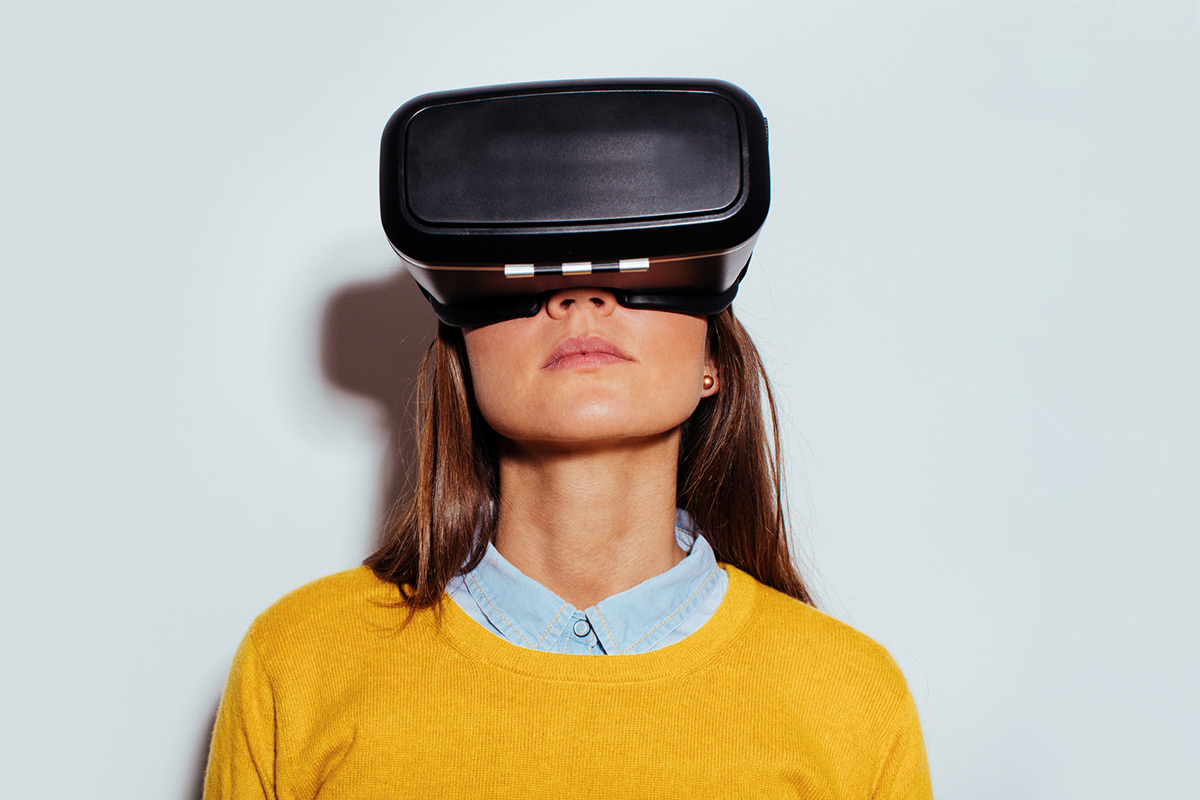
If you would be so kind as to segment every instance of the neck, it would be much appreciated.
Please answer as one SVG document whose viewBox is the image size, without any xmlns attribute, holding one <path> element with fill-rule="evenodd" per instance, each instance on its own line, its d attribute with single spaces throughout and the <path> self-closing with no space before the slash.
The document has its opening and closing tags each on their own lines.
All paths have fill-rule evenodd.
<svg viewBox="0 0 1200 800">
<path fill-rule="evenodd" d="M 671 568 L 685 556 L 675 540 L 674 529 L 679 431 L 648 439 L 585 450 L 552 449 L 503 441 L 500 450 L 500 502 L 495 547 L 509 562 L 577 608 L 585 608 Z"/>
</svg>

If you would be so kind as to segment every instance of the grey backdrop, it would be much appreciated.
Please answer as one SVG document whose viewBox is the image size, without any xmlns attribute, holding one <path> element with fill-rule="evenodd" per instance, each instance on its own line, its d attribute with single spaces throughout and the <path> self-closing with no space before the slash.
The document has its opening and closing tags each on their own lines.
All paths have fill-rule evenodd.
<svg viewBox="0 0 1200 800">
<path fill-rule="evenodd" d="M 754 95 L 770 119 L 774 206 L 736 308 L 760 343 L 782 399 L 791 507 L 799 544 L 823 607 L 887 645 L 905 670 L 921 710 L 937 796 L 975 799 L 1197 796 L 1198 646 L 1191 579 L 1197 557 L 1197 322 L 1200 31 L 1196 4 L 605 2 L 525 3 L 0 5 L 0 158 L 3 531 L 4 707 L 0 746 L 6 798 L 195 799 L 213 714 L 234 648 L 254 616 L 290 588 L 358 563 L 370 549 L 384 507 L 404 485 L 395 454 L 406 450 L 404 398 L 432 319 L 402 275 L 378 225 L 376 187 L 378 135 L 392 110 L 420 92 L 508 81 L 595 76 L 710 76 L 734 81 Z"/>
</svg>

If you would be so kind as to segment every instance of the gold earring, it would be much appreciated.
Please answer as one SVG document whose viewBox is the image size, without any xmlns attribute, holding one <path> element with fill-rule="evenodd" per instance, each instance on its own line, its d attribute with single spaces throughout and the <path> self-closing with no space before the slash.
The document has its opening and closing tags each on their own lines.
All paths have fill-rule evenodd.
<svg viewBox="0 0 1200 800">
<path fill-rule="evenodd" d="M 705 374 L 703 378 L 702 385 L 705 390 L 711 389 L 715 383 L 715 379 L 710 375 Z"/>
</svg>

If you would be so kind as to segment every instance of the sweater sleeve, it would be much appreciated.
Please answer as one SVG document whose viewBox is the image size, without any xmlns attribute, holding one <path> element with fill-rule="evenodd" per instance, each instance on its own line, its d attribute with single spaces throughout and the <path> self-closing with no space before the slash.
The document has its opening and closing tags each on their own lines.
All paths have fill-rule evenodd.
<svg viewBox="0 0 1200 800">
<path fill-rule="evenodd" d="M 220 702 L 205 774 L 203 800 L 276 800 L 275 773 L 275 702 L 270 680 L 255 644 L 252 626 L 238 647 Z"/>
<path fill-rule="evenodd" d="M 898 710 L 889 747 L 880 768 L 870 800 L 932 800 L 932 791 L 924 742 L 915 703 L 910 693 L 906 692 L 903 703 Z"/>
</svg>

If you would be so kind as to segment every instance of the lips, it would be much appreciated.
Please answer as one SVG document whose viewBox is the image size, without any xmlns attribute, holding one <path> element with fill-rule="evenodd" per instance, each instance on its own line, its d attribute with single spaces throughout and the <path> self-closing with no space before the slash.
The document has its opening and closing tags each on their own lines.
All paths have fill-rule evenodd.
<svg viewBox="0 0 1200 800">
<path fill-rule="evenodd" d="M 563 369 L 575 367 L 600 366 L 623 361 L 632 361 L 633 359 L 607 340 L 598 336 L 568 338 L 559 344 L 551 353 L 543 367 L 545 369 Z"/>
</svg>

